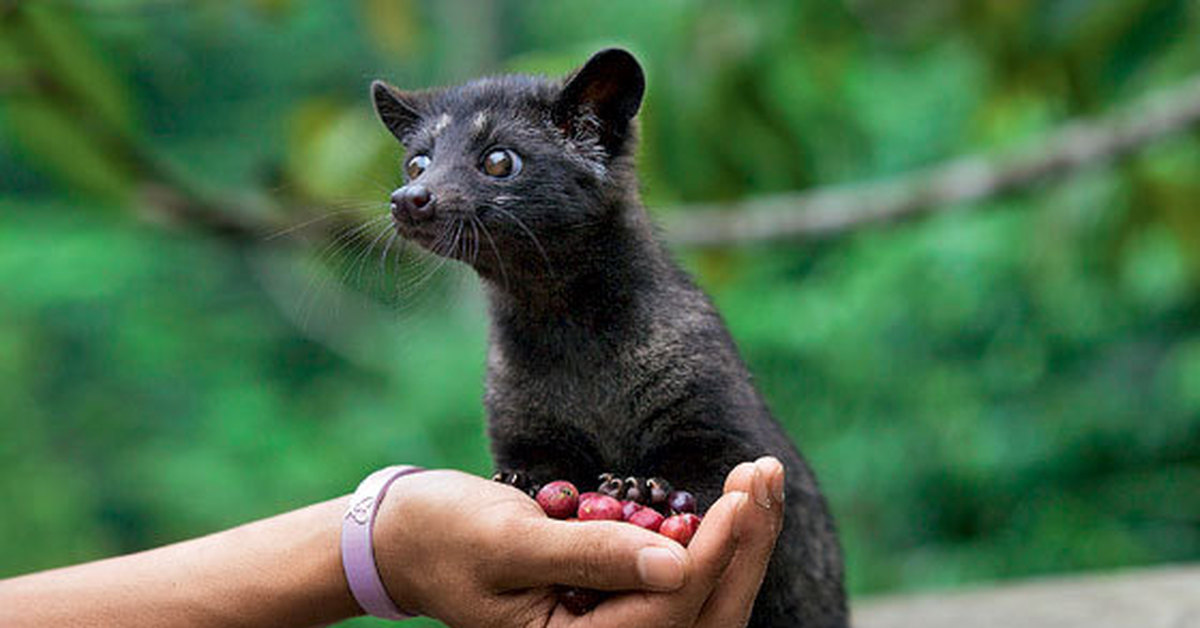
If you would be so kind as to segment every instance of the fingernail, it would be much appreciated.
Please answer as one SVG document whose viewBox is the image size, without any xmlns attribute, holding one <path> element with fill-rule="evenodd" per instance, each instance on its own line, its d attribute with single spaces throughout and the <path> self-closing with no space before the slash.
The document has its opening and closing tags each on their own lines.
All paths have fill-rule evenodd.
<svg viewBox="0 0 1200 628">
<path fill-rule="evenodd" d="M 678 556 L 672 549 L 653 547 L 643 549 L 638 553 L 637 562 L 637 568 L 642 582 L 649 587 L 666 591 L 678 589 L 683 585 L 684 575 L 684 565 L 682 557 Z"/>
<path fill-rule="evenodd" d="M 778 503 L 782 503 L 785 498 L 785 471 L 781 462 L 776 458 L 772 456 L 764 456 L 756 461 L 756 465 L 764 474 L 768 478 L 768 482 L 771 487 L 771 492 L 774 499 Z"/>
<path fill-rule="evenodd" d="M 761 507 L 769 510 L 771 507 L 771 499 L 767 483 L 767 478 L 758 464 L 755 467 L 753 481 L 753 495 L 756 503 Z"/>
</svg>

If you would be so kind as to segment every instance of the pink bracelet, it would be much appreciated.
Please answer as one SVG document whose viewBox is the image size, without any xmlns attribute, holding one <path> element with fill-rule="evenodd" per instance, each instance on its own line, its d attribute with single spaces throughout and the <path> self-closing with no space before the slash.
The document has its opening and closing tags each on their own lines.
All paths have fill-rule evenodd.
<svg viewBox="0 0 1200 628">
<path fill-rule="evenodd" d="M 414 617 L 401 611 L 389 595 L 380 578 L 373 551 L 372 536 L 374 521 L 381 501 L 392 482 L 403 476 L 424 470 L 414 466 L 401 465 L 388 467 L 377 471 L 368 476 L 360 483 L 351 499 L 343 520 L 341 536 L 341 551 L 343 566 L 351 593 L 360 606 L 367 614 L 386 619 L 400 620 Z"/>
</svg>

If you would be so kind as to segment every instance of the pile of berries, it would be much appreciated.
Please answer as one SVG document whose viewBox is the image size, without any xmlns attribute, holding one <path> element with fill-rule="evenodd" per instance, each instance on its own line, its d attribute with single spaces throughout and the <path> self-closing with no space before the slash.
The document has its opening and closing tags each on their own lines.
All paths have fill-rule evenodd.
<svg viewBox="0 0 1200 628">
<path fill-rule="evenodd" d="M 632 477 L 623 480 L 611 474 L 604 474 L 600 477 L 601 483 L 596 491 L 580 494 L 575 486 L 567 481 L 555 481 L 542 486 L 535 494 L 535 499 L 548 516 L 558 519 L 586 521 L 593 520 L 624 521 L 664 535 L 686 546 L 695 533 L 702 518 L 696 514 L 696 497 L 685 491 L 672 491 L 669 484 L 660 478 L 642 480 Z M 599 591 L 572 587 L 558 591 L 558 602 L 575 615 L 585 614 L 603 600 L 605 594 Z"/>
<path fill-rule="evenodd" d="M 642 479 L 632 477 L 623 479 L 610 474 L 600 476 L 601 483 L 597 490 L 580 494 L 572 483 L 565 481 L 554 481 L 543 486 L 535 493 L 535 499 L 548 516 L 558 519 L 587 521 L 592 520 L 625 521 L 668 537 L 686 546 L 698 528 L 701 518 L 696 512 L 696 498 L 688 491 L 673 491 L 667 482 L 659 478 Z"/>
<path fill-rule="evenodd" d="M 540 487 L 531 486 L 525 473 L 502 471 L 493 476 L 493 480 L 513 486 L 530 494 L 550 518 L 572 521 L 608 520 L 627 522 L 664 535 L 685 546 L 690 542 L 701 522 L 701 517 L 696 514 L 697 504 L 695 497 L 690 492 L 672 490 L 670 484 L 661 478 L 640 479 L 635 477 L 621 478 L 609 473 L 600 475 L 600 484 L 597 490 L 580 494 L 577 488 L 568 481 L 554 481 Z M 572 587 L 563 587 L 557 593 L 558 602 L 575 615 L 585 614 L 602 601 L 607 594 L 601 591 Z"/>
</svg>

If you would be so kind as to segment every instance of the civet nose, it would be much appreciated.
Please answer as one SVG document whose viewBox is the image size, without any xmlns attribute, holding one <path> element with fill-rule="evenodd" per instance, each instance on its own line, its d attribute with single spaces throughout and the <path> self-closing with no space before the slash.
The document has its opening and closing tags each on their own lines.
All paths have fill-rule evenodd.
<svg viewBox="0 0 1200 628">
<path fill-rule="evenodd" d="M 409 184 L 394 191 L 391 196 L 391 203 L 390 208 L 393 215 L 398 219 L 405 218 L 415 221 L 422 221 L 431 218 L 434 214 L 435 199 L 433 195 L 425 186 L 418 184 Z"/>
</svg>

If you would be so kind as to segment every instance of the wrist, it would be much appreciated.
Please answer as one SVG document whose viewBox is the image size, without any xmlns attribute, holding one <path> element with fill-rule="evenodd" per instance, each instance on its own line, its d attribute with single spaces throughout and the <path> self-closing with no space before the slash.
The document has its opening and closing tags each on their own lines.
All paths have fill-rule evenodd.
<svg viewBox="0 0 1200 628">
<path fill-rule="evenodd" d="M 321 533 L 316 532 L 317 526 L 312 526 L 311 550 L 300 549 L 298 553 L 310 554 L 318 562 L 321 576 L 312 578 L 315 587 L 306 594 L 323 610 L 319 619 L 322 624 L 331 623 L 363 614 L 351 593 L 342 566 L 340 546 L 340 521 L 345 512 L 345 505 L 350 496 L 345 495 L 311 507 L 325 524 L 320 527 Z M 319 560 L 315 556 L 322 556 Z"/>
<path fill-rule="evenodd" d="M 420 491 L 412 489 L 421 483 L 427 473 L 409 475 L 396 479 L 383 496 L 379 505 L 373 532 L 375 560 L 380 579 L 393 602 L 405 612 L 415 615 L 427 615 L 427 609 L 421 594 L 422 581 L 420 577 L 425 559 L 419 555 L 420 551 L 415 542 L 418 535 L 411 532 L 423 529 L 421 523 L 422 499 Z"/>
<path fill-rule="evenodd" d="M 349 502 L 342 521 L 341 542 L 341 554 L 344 573 L 351 593 L 363 611 L 372 616 L 395 620 L 407 619 L 414 616 L 413 611 L 398 604 L 396 592 L 402 597 L 406 588 L 393 579 L 390 588 L 384 581 L 380 566 L 388 563 L 389 552 L 380 550 L 396 543 L 383 532 L 390 526 L 378 524 L 381 509 L 395 483 L 423 470 L 418 467 L 399 465 L 381 469 L 367 476 L 360 484 Z"/>
</svg>

